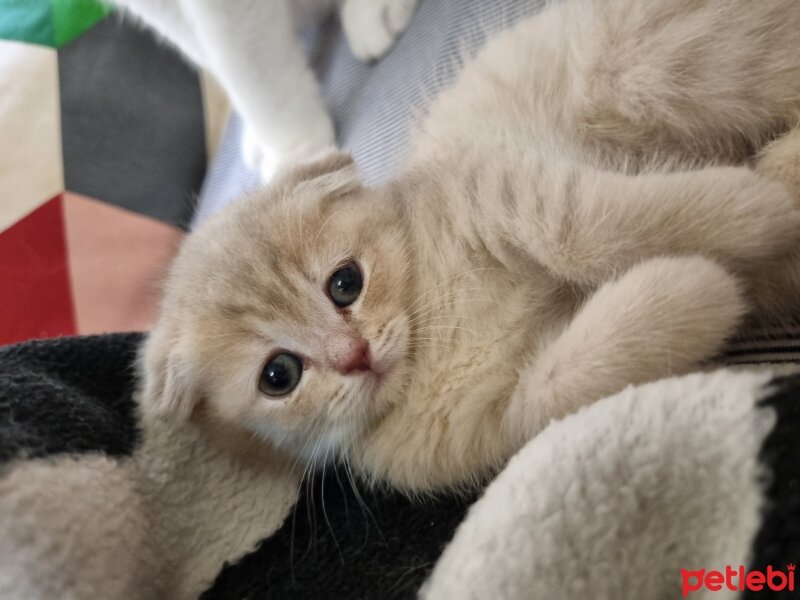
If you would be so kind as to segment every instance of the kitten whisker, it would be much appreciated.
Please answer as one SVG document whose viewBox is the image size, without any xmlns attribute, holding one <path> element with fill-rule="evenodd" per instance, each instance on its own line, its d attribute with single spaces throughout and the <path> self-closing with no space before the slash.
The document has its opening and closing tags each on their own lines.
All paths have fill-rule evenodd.
<svg viewBox="0 0 800 600">
<path fill-rule="evenodd" d="M 305 460 L 304 470 L 301 475 L 300 480 L 297 497 L 297 502 L 299 505 L 301 489 L 305 493 L 307 508 L 307 517 L 311 525 L 311 516 L 309 512 L 309 508 L 312 504 L 312 500 L 309 499 L 309 485 L 304 485 L 307 476 L 313 473 L 313 469 L 314 463 L 313 458 L 320 439 L 319 434 L 323 426 L 323 422 L 316 422 L 313 427 L 308 430 L 303 446 L 307 448 L 307 443 L 310 438 L 317 437 L 317 441 L 312 450 L 310 459 Z M 294 538 L 296 526 L 297 508 L 296 504 L 292 516 L 292 528 L 290 536 L 290 573 L 293 586 L 295 582 L 294 567 Z M 306 548 L 301 560 L 308 553 L 310 546 Z M 300 456 L 303 456 L 303 452 L 299 452 Z"/>
<path fill-rule="evenodd" d="M 442 330 L 454 330 L 465 331 L 475 336 L 479 335 L 477 332 L 471 329 L 459 326 L 443 325 L 439 326 L 433 325 L 435 326 L 428 326 L 416 329 L 419 331 Z"/>
<path fill-rule="evenodd" d="M 310 537 L 309 544 L 302 558 L 305 558 L 311 550 L 316 545 L 317 533 L 316 510 L 314 491 L 316 479 L 314 475 L 318 468 L 318 449 L 323 438 L 322 433 L 323 433 L 324 425 L 321 421 L 317 441 L 312 451 L 311 458 L 309 462 L 310 467 L 309 476 L 310 486 L 307 487 L 307 497 L 309 501 L 307 504 L 307 515 L 312 533 Z"/>
<path fill-rule="evenodd" d="M 418 338 L 409 344 L 409 350 L 413 349 L 416 350 L 427 348 L 433 348 L 436 343 L 440 345 L 435 348 L 442 350 L 451 350 L 455 347 L 452 340 L 447 340 L 443 338 Z"/>
<path fill-rule="evenodd" d="M 429 317 L 422 321 L 417 322 L 420 323 L 424 323 L 435 320 L 444 319 L 461 319 L 478 321 L 482 321 L 482 319 L 478 317 L 466 315 L 447 314 L 445 315 L 440 315 Z"/>
<path fill-rule="evenodd" d="M 444 312 L 444 309 L 463 303 L 480 302 L 493 302 L 494 300 L 490 298 L 481 298 L 473 297 L 471 298 L 451 298 L 448 302 L 430 307 L 426 310 L 417 314 L 409 316 L 408 323 L 412 325 L 416 323 L 421 319 L 425 317 L 430 318 L 431 313 Z M 451 316 L 448 314 L 438 315 L 443 318 Z"/>
<path fill-rule="evenodd" d="M 308 460 L 306 459 L 303 451 L 307 448 L 309 440 L 312 438 L 312 433 L 322 426 L 320 422 L 315 424 L 315 429 L 307 429 L 304 434 L 301 443 L 301 448 L 304 450 L 297 453 L 297 457 L 293 463 L 290 469 L 290 475 L 293 473 L 294 469 L 297 465 L 302 460 L 305 468 L 307 468 Z"/>
<path fill-rule="evenodd" d="M 413 325 L 416 320 L 429 315 L 438 311 L 443 311 L 447 308 L 464 303 L 483 302 L 493 303 L 495 299 L 487 298 L 455 298 L 455 297 L 444 303 L 430 307 L 423 312 L 409 316 L 409 324 Z"/>
<path fill-rule="evenodd" d="M 321 485 L 321 501 L 323 516 L 326 522 L 329 531 L 333 539 L 333 541 L 339 555 L 341 563 L 344 567 L 345 561 L 344 556 L 335 534 L 334 530 L 328 515 L 325 503 L 325 488 L 326 470 L 328 462 L 328 458 L 331 450 L 330 446 L 326 449 L 323 463 Z"/>
<path fill-rule="evenodd" d="M 503 269 L 492 267 L 481 267 L 463 272 L 459 274 L 455 275 L 422 293 L 416 300 L 411 303 L 409 309 L 413 308 L 424 296 L 442 287 L 447 285 L 460 277 L 463 277 L 467 275 L 482 271 L 492 270 L 495 271 L 502 271 Z"/>
<path fill-rule="evenodd" d="M 459 307 L 463 304 L 479 302 L 484 303 L 493 303 L 494 301 L 490 298 L 451 298 L 446 302 L 430 307 L 426 310 L 417 314 L 408 316 L 408 324 L 413 325 L 419 321 L 438 315 L 448 316 L 448 310 Z"/>
<path fill-rule="evenodd" d="M 365 538 L 364 545 L 366 545 L 369 532 L 369 520 L 371 519 L 380 536 L 385 539 L 385 537 L 375 516 L 370 509 L 360 492 L 356 483 L 356 477 L 352 471 L 352 467 L 350 463 L 349 457 L 345 457 L 344 465 L 354 494 L 365 515 L 367 516 L 367 531 L 365 534 Z"/>
<path fill-rule="evenodd" d="M 414 315 L 419 314 L 419 311 L 424 310 L 426 306 L 435 308 L 439 302 L 448 299 L 453 298 L 460 294 L 468 292 L 476 292 L 478 291 L 489 292 L 490 290 L 484 287 L 474 287 L 470 288 L 461 288 L 447 292 L 446 294 L 427 300 L 427 304 L 424 304 L 413 311 L 409 306 L 404 312 L 410 315 Z"/>
</svg>

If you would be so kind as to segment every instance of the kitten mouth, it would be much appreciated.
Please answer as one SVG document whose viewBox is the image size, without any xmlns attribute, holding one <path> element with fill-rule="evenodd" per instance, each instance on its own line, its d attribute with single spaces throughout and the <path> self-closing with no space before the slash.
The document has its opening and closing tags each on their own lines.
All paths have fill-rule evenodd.
<svg viewBox="0 0 800 600">
<path fill-rule="evenodd" d="M 379 370 L 374 364 L 370 369 L 362 370 L 356 372 L 355 375 L 359 375 L 365 377 L 374 381 L 378 384 L 381 384 L 386 377 L 389 369 L 383 370 Z"/>
<path fill-rule="evenodd" d="M 394 362 L 390 360 L 380 359 L 372 359 L 370 366 L 370 370 L 381 378 L 385 377 L 391 371 L 394 366 Z"/>
<path fill-rule="evenodd" d="M 369 369 L 361 370 L 356 374 L 365 376 L 375 381 L 379 386 L 388 376 L 393 366 L 394 365 L 379 361 L 371 361 Z"/>
</svg>

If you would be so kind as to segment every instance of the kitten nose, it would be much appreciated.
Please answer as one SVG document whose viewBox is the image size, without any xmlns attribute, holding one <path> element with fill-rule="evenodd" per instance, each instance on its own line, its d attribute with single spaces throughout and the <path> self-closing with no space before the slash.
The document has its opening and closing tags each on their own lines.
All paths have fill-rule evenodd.
<svg viewBox="0 0 800 600">
<path fill-rule="evenodd" d="M 343 356 L 338 365 L 339 372 L 344 375 L 352 373 L 354 371 L 364 371 L 371 370 L 371 365 L 369 355 L 369 343 L 362 338 L 352 343 L 347 353 Z"/>
</svg>

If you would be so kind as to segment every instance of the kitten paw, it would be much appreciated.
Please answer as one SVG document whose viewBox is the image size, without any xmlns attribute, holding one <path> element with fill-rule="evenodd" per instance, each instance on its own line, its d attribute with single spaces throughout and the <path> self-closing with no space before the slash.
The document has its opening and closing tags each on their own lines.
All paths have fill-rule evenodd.
<svg viewBox="0 0 800 600">
<path fill-rule="evenodd" d="M 262 182 L 266 183 L 273 179 L 276 173 L 285 168 L 293 165 L 312 161 L 336 148 L 332 125 L 313 131 L 302 131 L 297 133 L 295 141 L 278 145 L 267 144 L 262 141 L 263 137 L 257 135 L 252 128 L 246 127 L 243 134 L 242 145 L 242 156 L 246 165 L 261 176 Z"/>
<path fill-rule="evenodd" d="M 758 316 L 765 321 L 791 320 L 800 310 L 800 247 L 785 257 L 759 271 L 753 275 L 754 280 L 751 286 L 758 308 Z M 767 177 L 784 184 L 793 196 L 796 206 L 800 211 L 800 128 L 795 128 L 766 146 L 756 159 L 755 171 Z"/>
<path fill-rule="evenodd" d="M 418 0 L 345 0 L 341 10 L 341 22 L 353 54 L 360 59 L 366 61 L 377 59 L 384 55 L 408 25 L 414 13 Z"/>
<path fill-rule="evenodd" d="M 756 171 L 787 186 L 793 194 L 800 209 L 800 128 L 795 128 L 769 144 L 763 149 L 756 162 Z"/>
</svg>

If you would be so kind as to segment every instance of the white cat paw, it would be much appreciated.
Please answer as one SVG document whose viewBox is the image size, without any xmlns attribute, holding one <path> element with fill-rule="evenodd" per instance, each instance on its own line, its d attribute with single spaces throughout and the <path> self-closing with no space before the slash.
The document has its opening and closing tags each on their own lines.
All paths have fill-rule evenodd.
<svg viewBox="0 0 800 600">
<path fill-rule="evenodd" d="M 360 59 L 365 61 L 377 59 L 386 53 L 410 22 L 417 4 L 418 0 L 345 0 L 341 10 L 341 22 L 353 54 Z"/>
<path fill-rule="evenodd" d="M 242 156 L 246 165 L 261 176 L 261 180 L 265 183 L 271 181 L 278 171 L 293 165 L 312 161 L 335 148 L 335 142 L 331 125 L 315 131 L 296 131 L 296 141 L 278 146 L 267 144 L 261 141 L 261 137 L 256 134 L 253 129 L 246 127 L 243 134 L 242 145 Z"/>
<path fill-rule="evenodd" d="M 277 161 L 273 151 L 260 143 L 251 129 L 247 128 L 243 132 L 242 147 L 242 156 L 246 166 L 251 170 L 256 172 L 261 176 L 262 182 L 270 181 L 276 170 Z"/>
</svg>

